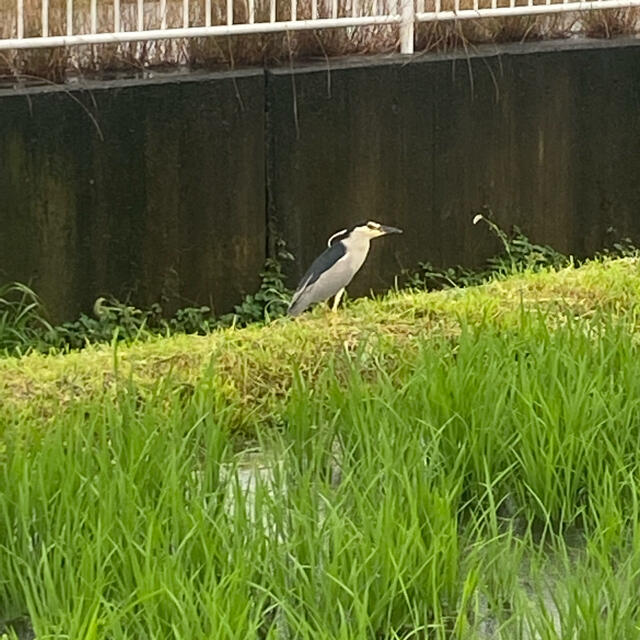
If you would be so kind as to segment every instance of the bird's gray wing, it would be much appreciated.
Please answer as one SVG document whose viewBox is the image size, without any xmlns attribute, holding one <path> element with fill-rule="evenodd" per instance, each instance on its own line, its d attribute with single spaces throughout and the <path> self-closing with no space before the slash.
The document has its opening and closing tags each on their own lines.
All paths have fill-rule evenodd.
<svg viewBox="0 0 640 640">
<path fill-rule="evenodd" d="M 312 296 L 311 299 L 304 299 L 303 294 L 309 290 L 320 278 L 346 254 L 346 248 L 342 242 L 335 242 L 317 257 L 302 278 L 294 294 L 288 310 L 290 315 L 297 315 L 312 303 L 328 298 L 342 288 L 342 285 L 338 286 L 335 292 L 329 293 L 325 296 L 323 291 L 323 297 Z"/>
</svg>

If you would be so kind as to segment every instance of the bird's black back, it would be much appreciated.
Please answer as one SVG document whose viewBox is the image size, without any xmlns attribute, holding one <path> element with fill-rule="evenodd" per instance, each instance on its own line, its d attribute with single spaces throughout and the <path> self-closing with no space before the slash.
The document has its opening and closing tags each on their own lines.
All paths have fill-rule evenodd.
<svg viewBox="0 0 640 640">
<path fill-rule="evenodd" d="M 298 290 L 303 286 L 307 287 L 312 284 L 327 270 L 346 254 L 346 246 L 340 241 L 335 241 L 316 258 L 302 278 L 298 286 Z"/>
</svg>

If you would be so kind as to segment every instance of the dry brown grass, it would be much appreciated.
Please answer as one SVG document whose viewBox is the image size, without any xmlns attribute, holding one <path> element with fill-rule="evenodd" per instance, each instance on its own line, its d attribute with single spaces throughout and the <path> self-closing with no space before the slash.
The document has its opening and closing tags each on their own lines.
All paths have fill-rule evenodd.
<svg viewBox="0 0 640 640">
<path fill-rule="evenodd" d="M 584 14 L 581 19 L 583 30 L 586 36 L 597 38 L 611 38 L 620 35 L 636 33 L 640 30 L 640 9 L 636 8 L 618 9 L 598 11 L 592 11 Z"/>
<path fill-rule="evenodd" d="M 64 49 L 0 52 L 0 76 L 28 79 L 32 76 L 60 82 L 71 74 L 89 75 L 105 71 L 137 71 L 160 66 L 217 67 L 231 68 L 246 65 L 277 65 L 308 58 L 392 52 L 398 48 L 398 27 L 393 25 L 282 34 L 191 39 L 93 46 L 80 46 Z M 578 16 L 574 14 L 520 17 L 418 24 L 416 30 L 416 51 L 468 49 L 478 44 L 566 37 L 576 31 L 592 37 L 605 37 L 638 32 L 640 25 L 640 9 L 620 9 L 609 11 L 594 11 Z M 17 30 L 16 0 L 0 0 L 0 38 L 15 37 Z M 24 36 L 37 36 L 42 32 L 41 0 L 24 0 L 25 12 Z M 66 0 L 50 0 L 49 35 L 66 34 Z M 90 0 L 74 0 L 74 33 L 90 32 Z M 114 21 L 113 0 L 97 0 L 97 32 L 111 32 Z M 120 30 L 128 31 L 137 29 L 137 3 L 133 0 L 120 0 Z M 161 28 L 160 1 L 144 1 L 144 24 L 146 29 Z M 168 27 L 181 27 L 183 19 L 182 1 L 167 0 L 166 21 Z M 192 26 L 205 24 L 205 0 L 190 0 L 189 22 Z M 212 0 L 212 24 L 226 24 L 226 0 Z M 234 0 L 234 23 L 246 22 L 248 18 L 248 0 Z M 269 21 L 269 0 L 255 0 L 256 22 Z M 290 0 L 276 0 L 278 21 L 292 18 Z M 399 0 L 378 0 L 377 7 L 380 12 L 397 12 Z M 311 18 L 311 0 L 301 0 L 298 4 L 298 18 Z M 338 16 L 347 16 L 352 14 L 352 0 L 339 0 Z M 331 1 L 318 0 L 319 17 L 331 17 Z M 374 0 L 358 3 L 360 14 L 374 11 Z M 473 8 L 473 0 L 460 0 L 460 9 Z M 454 0 L 442 0 L 442 9 L 454 9 Z M 434 0 L 424 0 L 425 11 L 434 10 Z M 479 0 L 480 8 L 491 7 L 491 0 Z M 498 0 L 498 6 L 508 6 L 510 0 Z M 516 5 L 525 4 L 527 0 L 516 0 Z M 538 5 L 545 0 L 533 0 Z"/>
<path fill-rule="evenodd" d="M 575 29 L 578 17 L 574 14 L 557 14 L 517 17 L 491 18 L 480 20 L 466 20 L 417 24 L 416 30 L 416 50 L 448 50 L 458 48 L 469 48 L 479 44 L 526 41 L 568 37 Z M 454 11 L 454 0 L 441 0 L 441 10 Z M 460 9 L 473 9 L 473 0 L 459 0 Z M 491 0 L 478 0 L 478 7 L 482 9 L 491 7 Z M 433 11 L 435 7 L 435 0 L 426 0 L 425 11 Z M 497 7 L 510 7 L 509 0 L 497 0 Z M 527 5 L 526 0 L 516 0 L 516 6 Z M 534 4 L 544 4 L 544 0 L 534 0 Z"/>
<path fill-rule="evenodd" d="M 135 71 L 158 66 L 229 67 L 260 64 L 283 64 L 295 59 L 364 53 L 379 53 L 392 51 L 397 48 L 398 26 L 372 26 L 353 29 L 212 38 L 185 39 L 112 45 L 85 46 L 24 52 L 16 51 L 0 53 L 0 74 L 12 76 L 32 75 L 58 81 L 71 73 L 89 74 L 100 71 Z M 17 29 L 15 2 L 11 0 L 0 0 L 0 38 L 16 37 Z M 39 36 L 42 29 L 40 0 L 25 0 L 25 36 Z M 50 0 L 49 35 L 64 35 L 66 31 L 66 17 L 65 0 Z M 108 32 L 113 29 L 114 17 L 112 0 L 97 0 L 97 32 Z M 76 0 L 73 27 L 75 33 L 90 33 L 90 5 L 88 0 Z M 126 31 L 137 30 L 137 4 L 131 0 L 121 0 L 120 29 Z M 160 1 L 145 0 L 144 28 L 153 29 L 161 27 Z M 174 0 L 167 0 L 166 27 L 183 27 L 183 4 Z M 190 0 L 189 26 L 200 26 L 205 24 L 205 0 Z M 212 25 L 226 24 L 226 0 L 212 0 Z M 234 5 L 234 23 L 248 22 L 248 4 L 246 0 L 235 0 Z M 269 0 L 257 0 L 255 7 L 255 22 L 269 22 Z M 291 20 L 291 4 L 289 0 L 276 0 L 276 15 L 278 20 Z M 298 19 L 311 18 L 311 0 L 298 1 Z M 339 0 L 338 16 L 351 16 L 351 0 Z M 331 17 L 331 3 L 319 1 L 319 17 Z M 392 10 L 394 0 L 380 0 L 378 6 L 383 12 Z M 371 11 L 372 7 L 360 4 L 361 13 Z"/>
</svg>

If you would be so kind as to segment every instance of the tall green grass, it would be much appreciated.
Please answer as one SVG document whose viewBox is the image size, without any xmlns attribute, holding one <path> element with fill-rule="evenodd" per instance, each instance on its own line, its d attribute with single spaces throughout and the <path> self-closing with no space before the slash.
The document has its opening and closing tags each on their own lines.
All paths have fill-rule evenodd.
<svg viewBox="0 0 640 640">
<path fill-rule="evenodd" d="M 42 342 L 42 336 L 53 329 L 46 319 L 42 303 L 38 296 L 26 285 L 19 283 L 0 284 L 0 356 L 4 353 L 20 353 L 26 351 L 31 347 L 37 348 Z"/>
<path fill-rule="evenodd" d="M 294 371 L 292 387 L 254 424 L 258 455 L 239 455 L 234 429 L 241 408 L 221 387 L 214 363 L 193 387 L 178 385 L 168 375 L 143 392 L 131 381 L 120 382 L 115 396 L 80 398 L 46 419 L 33 410 L 0 409 L 0 624 L 29 619 L 38 638 L 166 639 L 255 638 L 352 639 L 359 638 L 637 638 L 640 618 L 639 459 L 640 360 L 635 315 L 549 316 L 523 310 L 519 322 L 507 331 L 488 324 L 463 327 L 459 337 L 417 336 L 413 346 L 363 340 L 356 349 L 335 354 L 314 377 Z"/>
</svg>

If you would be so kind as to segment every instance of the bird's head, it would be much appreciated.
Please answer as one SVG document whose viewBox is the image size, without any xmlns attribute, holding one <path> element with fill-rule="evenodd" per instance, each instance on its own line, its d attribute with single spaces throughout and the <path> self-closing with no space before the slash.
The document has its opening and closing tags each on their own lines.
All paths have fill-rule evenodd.
<svg viewBox="0 0 640 640">
<path fill-rule="evenodd" d="M 356 238 L 370 240 L 385 235 L 397 233 L 402 233 L 401 229 L 389 226 L 383 225 L 373 221 L 367 221 L 358 224 L 348 229 L 344 229 L 332 235 L 329 239 L 327 244 L 330 246 L 336 242 Z"/>
<path fill-rule="evenodd" d="M 370 239 L 390 234 L 402 233 L 402 230 L 398 228 L 381 224 L 373 221 L 368 221 L 357 225 L 352 229 L 352 233 L 364 235 Z"/>
</svg>

